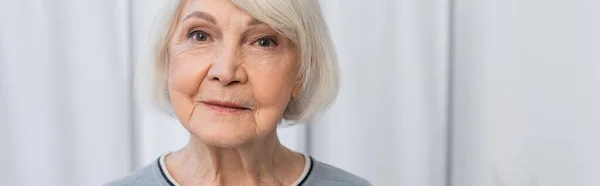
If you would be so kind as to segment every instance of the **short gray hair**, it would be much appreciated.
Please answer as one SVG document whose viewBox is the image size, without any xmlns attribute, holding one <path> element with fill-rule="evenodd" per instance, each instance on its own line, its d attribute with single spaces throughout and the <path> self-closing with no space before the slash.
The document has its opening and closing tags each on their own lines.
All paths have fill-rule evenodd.
<svg viewBox="0 0 600 186">
<path fill-rule="evenodd" d="M 301 93 L 290 101 L 282 117 L 290 123 L 302 123 L 318 117 L 328 109 L 337 95 L 339 83 L 339 71 L 334 47 L 319 4 L 317 0 L 232 0 L 236 5 L 258 20 L 270 26 L 291 40 L 295 45 L 298 51 L 299 59 L 299 77 L 303 84 Z M 138 63 L 140 72 L 136 76 L 136 85 L 151 89 L 139 93 L 150 92 L 151 103 L 161 110 L 173 115 L 173 109 L 169 97 L 167 81 L 167 71 L 168 47 L 177 17 L 182 5 L 185 0 L 168 0 L 156 18 L 149 39 L 149 45 L 144 45 Z"/>
</svg>

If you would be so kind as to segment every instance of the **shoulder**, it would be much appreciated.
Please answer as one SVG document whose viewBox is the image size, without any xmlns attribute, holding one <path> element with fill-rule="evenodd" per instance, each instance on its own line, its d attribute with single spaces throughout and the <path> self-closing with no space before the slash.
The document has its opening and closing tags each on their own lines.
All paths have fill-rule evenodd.
<svg viewBox="0 0 600 186">
<path fill-rule="evenodd" d="M 328 164 L 320 162 L 312 158 L 312 162 L 313 166 L 310 174 L 307 180 L 306 185 L 328 185 L 335 186 L 339 185 L 350 186 L 371 186 L 371 184 L 365 179 L 343 170 Z"/>
<path fill-rule="evenodd" d="M 164 178 L 159 167 L 158 161 L 154 161 L 154 162 L 139 169 L 133 172 L 126 176 L 114 181 L 105 184 L 105 186 L 134 186 L 138 185 L 151 186 L 169 186 L 168 182 Z"/>
</svg>

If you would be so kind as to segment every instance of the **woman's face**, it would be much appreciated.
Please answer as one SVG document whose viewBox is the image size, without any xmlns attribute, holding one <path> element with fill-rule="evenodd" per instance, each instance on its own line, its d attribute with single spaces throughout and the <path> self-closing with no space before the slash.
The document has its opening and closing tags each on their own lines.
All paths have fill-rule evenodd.
<svg viewBox="0 0 600 186">
<path fill-rule="evenodd" d="M 225 147 L 234 147 L 261 138 L 274 131 L 292 95 L 296 95 L 301 87 L 296 81 L 298 59 L 296 50 L 292 42 L 269 26 L 257 20 L 228 0 L 185 0 L 179 13 L 169 46 L 168 85 L 170 96 L 176 115 L 185 128 L 208 144 Z"/>
</svg>

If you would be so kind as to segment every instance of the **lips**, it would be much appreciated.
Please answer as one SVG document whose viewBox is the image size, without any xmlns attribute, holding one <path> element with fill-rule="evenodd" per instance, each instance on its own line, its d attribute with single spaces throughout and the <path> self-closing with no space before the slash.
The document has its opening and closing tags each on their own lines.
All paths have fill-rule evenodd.
<svg viewBox="0 0 600 186">
<path fill-rule="evenodd" d="M 226 102 L 211 100 L 207 101 L 201 101 L 207 108 L 213 111 L 220 113 L 233 113 L 247 110 L 250 109 L 239 104 L 231 102 Z"/>
</svg>

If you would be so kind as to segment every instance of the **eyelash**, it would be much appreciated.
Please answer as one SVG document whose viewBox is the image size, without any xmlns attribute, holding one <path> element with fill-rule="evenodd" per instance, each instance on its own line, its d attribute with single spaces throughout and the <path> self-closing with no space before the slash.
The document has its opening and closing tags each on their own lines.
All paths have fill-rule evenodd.
<svg viewBox="0 0 600 186">
<path fill-rule="evenodd" d="M 202 30 L 196 29 L 190 29 L 190 30 L 187 35 L 187 38 L 190 39 L 194 39 L 195 34 L 204 34 L 208 37 L 207 40 L 211 39 L 211 34 Z M 271 36 L 264 36 L 260 37 L 253 42 L 252 43 L 253 45 L 258 43 L 261 40 L 266 40 L 270 42 L 275 46 L 272 47 L 276 47 L 279 45 L 277 40 L 275 37 Z"/>
<path fill-rule="evenodd" d="M 194 29 L 190 29 L 190 30 L 187 35 L 188 40 L 189 39 L 193 39 L 193 38 L 195 34 L 200 34 L 200 33 L 204 34 L 209 38 L 207 39 L 211 39 L 211 34 L 209 34 L 209 33 L 202 30 Z"/>
<path fill-rule="evenodd" d="M 257 44 L 260 40 L 264 40 L 263 39 L 271 42 L 274 46 L 275 47 L 279 46 L 278 45 L 278 42 L 276 38 L 271 36 L 264 36 L 262 37 L 261 37 L 257 39 L 253 42 L 253 44 Z"/>
</svg>

